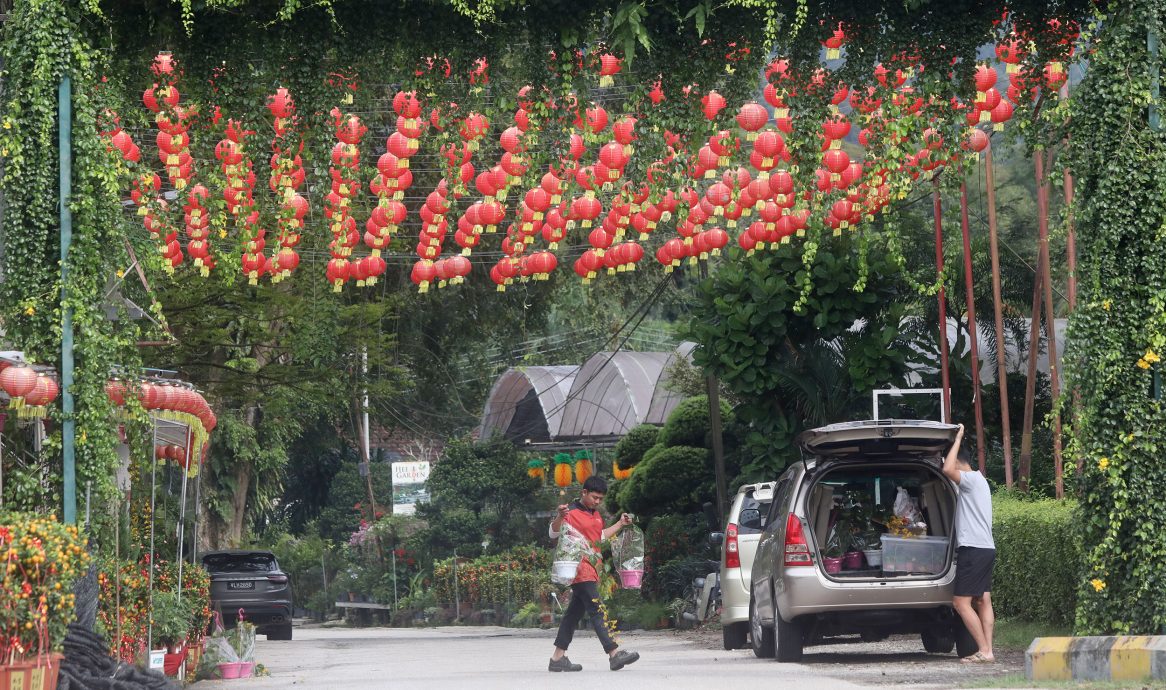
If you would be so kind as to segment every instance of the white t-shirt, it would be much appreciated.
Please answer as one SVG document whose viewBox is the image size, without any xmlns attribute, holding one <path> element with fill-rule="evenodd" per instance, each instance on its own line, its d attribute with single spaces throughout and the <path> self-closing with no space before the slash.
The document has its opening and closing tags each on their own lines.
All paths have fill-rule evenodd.
<svg viewBox="0 0 1166 690">
<path fill-rule="evenodd" d="M 987 481 L 979 471 L 961 471 L 960 476 L 956 518 L 956 533 L 958 546 L 991 549 L 995 549 L 992 531 L 992 507 L 990 486 Z"/>
</svg>

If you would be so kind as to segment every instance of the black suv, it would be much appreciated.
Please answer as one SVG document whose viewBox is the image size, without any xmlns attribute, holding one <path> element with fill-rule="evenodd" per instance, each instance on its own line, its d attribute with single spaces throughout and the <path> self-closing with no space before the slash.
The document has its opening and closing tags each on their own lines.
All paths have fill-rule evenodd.
<svg viewBox="0 0 1166 690">
<path fill-rule="evenodd" d="M 211 609 L 221 613 L 224 625 L 233 626 L 237 621 L 241 609 L 245 620 L 256 625 L 259 633 L 266 634 L 268 640 L 292 640 L 292 604 L 289 577 L 280 568 L 274 555 L 270 551 L 252 550 L 223 550 L 208 552 L 202 556 L 202 562 L 210 574 Z"/>
</svg>

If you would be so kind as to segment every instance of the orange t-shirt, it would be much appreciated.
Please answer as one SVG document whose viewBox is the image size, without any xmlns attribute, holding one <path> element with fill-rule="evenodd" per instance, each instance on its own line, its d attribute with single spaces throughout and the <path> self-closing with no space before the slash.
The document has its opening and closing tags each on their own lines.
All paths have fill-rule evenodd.
<svg viewBox="0 0 1166 690">
<path fill-rule="evenodd" d="M 597 555 L 600 551 L 596 545 L 602 538 L 602 533 L 604 528 L 603 519 L 598 510 L 589 510 L 577 500 L 572 502 L 566 516 L 566 522 L 570 525 L 588 540 Z M 598 575 L 595 567 L 589 561 L 585 560 L 580 563 L 574 583 L 591 582 L 598 582 Z"/>
</svg>

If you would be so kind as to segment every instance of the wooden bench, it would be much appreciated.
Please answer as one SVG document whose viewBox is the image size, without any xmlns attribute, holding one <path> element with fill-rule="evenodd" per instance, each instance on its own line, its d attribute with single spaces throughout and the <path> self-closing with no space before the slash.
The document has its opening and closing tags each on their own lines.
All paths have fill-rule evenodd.
<svg viewBox="0 0 1166 690">
<path fill-rule="evenodd" d="M 387 605 L 365 602 L 357 602 L 337 601 L 334 606 L 341 609 L 349 609 L 345 613 L 346 617 L 352 618 L 358 626 L 372 625 L 374 621 L 382 625 L 389 624 L 389 613 L 393 608 Z"/>
</svg>

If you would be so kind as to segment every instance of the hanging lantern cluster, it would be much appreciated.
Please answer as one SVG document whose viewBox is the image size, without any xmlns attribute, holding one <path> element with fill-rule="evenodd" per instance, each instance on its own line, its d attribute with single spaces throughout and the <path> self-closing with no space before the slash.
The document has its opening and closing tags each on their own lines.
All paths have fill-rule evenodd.
<svg viewBox="0 0 1166 690">
<path fill-rule="evenodd" d="M 9 406 L 17 411 L 18 417 L 45 417 L 46 407 L 55 401 L 59 393 L 59 385 L 53 377 L 43 372 L 38 373 L 31 366 L 13 365 L 4 368 L 0 373 L 0 387 L 8 396 L 10 400 Z"/>
<path fill-rule="evenodd" d="M 636 270 L 650 240 L 655 260 L 666 272 L 717 255 L 733 241 L 747 253 L 776 248 L 823 226 L 838 235 L 869 223 L 916 182 L 987 145 L 981 123 L 1003 128 L 1027 90 L 1035 94 L 1065 83 L 1060 61 L 1027 68 L 1029 37 L 1005 32 L 996 52 L 1011 78 L 1005 96 L 993 66 L 981 65 L 975 75 L 975 102 L 943 101 L 917 93 L 911 81 L 923 66 L 899 55 L 900 68 L 874 67 L 876 85 L 852 89 L 823 68 L 798 76 L 784 59 L 773 60 L 765 71 L 764 102 L 730 103 L 721 93 L 691 84 L 676 96 L 708 121 L 708 131 L 682 136 L 650 123 L 651 111 L 638 117 L 609 112 L 604 104 L 520 88 L 512 121 L 493 142 L 490 121 L 479 112 L 460 113 L 457 102 L 423 103 L 415 92 L 401 90 L 391 100 L 397 119 L 368 188 L 377 200 L 368 217 L 358 216 L 362 187 L 359 173 L 366 126 L 359 117 L 334 110 L 331 185 L 320 201 L 333 236 L 326 277 L 335 290 L 350 281 L 373 286 L 383 273 L 391 242 L 415 211 L 420 228 L 410 277 L 420 292 L 464 282 L 472 270 L 470 258 L 492 233 L 501 233 L 501 257 L 488 271 L 499 292 L 516 282 L 547 280 L 564 262 L 561 247 L 585 245 L 568 266 L 586 283 L 600 275 Z M 276 280 L 288 276 L 300 261 L 295 250 L 309 213 L 296 104 L 285 88 L 268 98 L 275 131 L 269 184 L 279 202 L 280 246 L 269 258 L 253 197 L 254 181 L 241 127 L 230 124 L 216 151 L 228 182 L 223 194 L 243 246 L 242 268 L 252 284 L 264 273 Z M 171 59 L 163 53 L 155 63 L 156 84 L 143 96 L 160 129 L 158 144 L 168 178 L 177 189 L 190 180 L 189 140 Z M 168 225 L 160 178 L 148 173 L 135 177 L 131 196 L 172 267 L 183 261 L 177 230 Z M 213 265 L 208 230 L 208 194 L 196 187 L 185 199 L 186 251 L 205 275 Z M 443 176 L 418 205 L 405 203 L 421 139 L 429 130 L 442 134 Z M 614 54 L 578 54 L 578 68 L 592 65 L 604 89 L 625 73 Z M 795 126 L 791 106 L 815 95 L 829 105 L 824 119 Z M 821 38 L 828 58 L 846 46 L 847 26 L 825 21 Z M 663 154 L 656 160 L 636 160 L 639 131 L 663 139 Z M 543 142 L 538 119 L 548 114 L 568 127 L 562 142 Z M 1078 28 L 1052 20 L 1045 29 L 1071 53 Z M 562 151 L 545 169 L 533 170 L 529 151 L 535 145 Z M 819 131 L 821 149 L 786 146 L 793 132 Z M 128 136 L 114 125 L 109 134 L 111 147 L 132 152 Z M 669 98 L 656 77 L 646 98 L 656 105 Z M 485 60 L 477 62 L 471 78 L 485 84 L 488 76 Z M 675 235 L 660 237 L 659 226 L 674 220 Z M 362 237 L 369 254 L 359 259 L 353 255 Z M 439 76 L 441 60 L 429 60 L 429 70 Z M 486 149 L 499 157 L 478 162 Z M 953 126 L 963 116 L 971 129 Z M 453 215 L 452 243 L 446 244 Z"/>
<path fill-rule="evenodd" d="M 217 417 L 203 396 L 197 391 L 186 386 L 152 382 L 128 382 L 118 379 L 111 379 L 105 384 L 106 395 L 114 406 L 120 408 L 124 407 L 128 399 L 136 399 L 147 412 L 156 417 L 176 422 L 189 427 L 191 443 L 179 459 L 168 455 L 157 459 L 162 460 L 166 458 L 180 460 L 193 477 L 197 472 L 199 463 L 190 462 L 190 452 L 196 452 L 204 456 L 210 434 L 217 425 Z"/>
<path fill-rule="evenodd" d="M 101 135 L 108 138 L 107 148 L 112 151 L 116 149 L 125 161 L 131 163 L 139 163 L 141 159 L 141 150 L 133 140 L 130 134 L 120 127 L 120 120 L 116 114 L 107 111 L 106 116 L 111 119 L 111 129 L 101 131 Z"/>
</svg>

